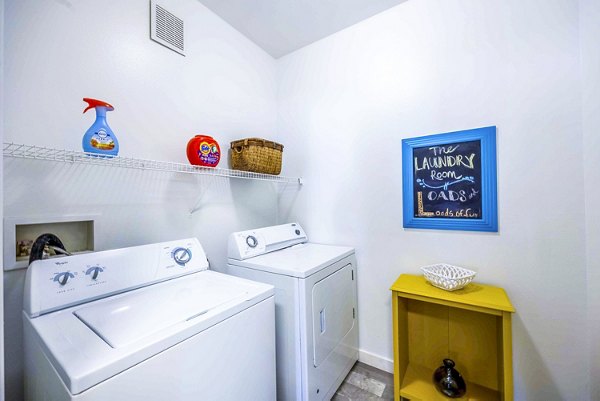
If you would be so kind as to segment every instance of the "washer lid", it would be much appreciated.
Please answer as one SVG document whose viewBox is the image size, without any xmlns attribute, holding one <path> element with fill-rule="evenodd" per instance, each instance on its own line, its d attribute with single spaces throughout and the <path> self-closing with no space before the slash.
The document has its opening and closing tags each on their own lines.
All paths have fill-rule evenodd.
<svg viewBox="0 0 600 401">
<path fill-rule="evenodd" d="M 78 394 L 207 329 L 246 310 L 273 295 L 275 290 L 269 285 L 206 270 L 141 288 L 130 292 L 57 311 L 32 318 L 24 312 L 25 332 L 32 334 L 26 337 L 26 348 L 37 342 L 71 394 Z M 155 321 L 157 327 L 142 321 L 147 318 Z M 109 346 L 109 341 L 118 347 Z M 159 319 L 169 319 L 165 323 Z"/>
<path fill-rule="evenodd" d="M 133 343 L 173 325 L 193 319 L 221 305 L 248 295 L 248 289 L 227 284 L 195 280 L 184 280 L 177 282 L 166 283 L 162 286 L 157 286 L 153 291 L 139 292 L 134 292 L 121 297 L 81 308 L 74 311 L 74 315 L 113 348 L 119 348 Z"/>
<path fill-rule="evenodd" d="M 301 278 L 305 278 L 354 253 L 354 248 L 310 243 L 303 243 L 287 248 L 258 256 L 244 260 L 228 259 L 229 264 L 268 272 Z"/>
</svg>

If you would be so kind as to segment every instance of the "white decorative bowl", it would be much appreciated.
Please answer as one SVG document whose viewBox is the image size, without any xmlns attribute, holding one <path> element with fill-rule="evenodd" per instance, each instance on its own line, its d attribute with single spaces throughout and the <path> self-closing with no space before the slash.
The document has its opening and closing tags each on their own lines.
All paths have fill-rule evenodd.
<svg viewBox="0 0 600 401">
<path fill-rule="evenodd" d="M 421 268 L 426 279 L 434 286 L 448 291 L 452 291 L 460 289 L 464 287 L 472 281 L 476 274 L 476 272 L 464 268 L 446 264 L 436 264 L 427 266 Z"/>
</svg>

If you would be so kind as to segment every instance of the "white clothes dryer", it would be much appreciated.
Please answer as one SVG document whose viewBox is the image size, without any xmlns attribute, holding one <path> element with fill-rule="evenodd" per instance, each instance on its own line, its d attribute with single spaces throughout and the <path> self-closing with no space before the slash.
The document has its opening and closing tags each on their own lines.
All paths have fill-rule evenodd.
<svg viewBox="0 0 600 401">
<path fill-rule="evenodd" d="M 303 401 L 330 400 L 358 358 L 357 291 L 355 249 L 348 247 L 308 243 L 306 234 L 298 223 L 281 225 L 234 233 L 229 236 L 227 273 L 273 285 L 275 289 L 276 319 L 277 399 L 281 401 Z"/>
<path fill-rule="evenodd" d="M 196 238 L 170 242 L 36 261 L 29 266 L 26 277 L 24 301 L 25 391 L 27 401 L 143 401 L 250 400 L 257 401 L 276 401 L 275 364 L 274 290 L 272 286 L 210 271 L 204 251 Z"/>
</svg>

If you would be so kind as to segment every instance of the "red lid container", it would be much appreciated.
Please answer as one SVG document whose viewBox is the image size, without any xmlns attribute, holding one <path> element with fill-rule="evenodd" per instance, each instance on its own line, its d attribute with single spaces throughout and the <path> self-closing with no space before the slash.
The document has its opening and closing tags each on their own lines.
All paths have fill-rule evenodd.
<svg viewBox="0 0 600 401">
<path fill-rule="evenodd" d="M 211 167 L 216 167 L 219 162 L 221 153 L 219 145 L 212 137 L 205 135 L 197 135 L 189 141 L 187 145 L 187 158 L 192 165 Z"/>
</svg>

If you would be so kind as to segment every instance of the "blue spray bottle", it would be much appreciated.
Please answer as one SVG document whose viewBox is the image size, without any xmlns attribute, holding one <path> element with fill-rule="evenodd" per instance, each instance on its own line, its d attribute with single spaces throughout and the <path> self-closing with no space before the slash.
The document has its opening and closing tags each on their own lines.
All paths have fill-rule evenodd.
<svg viewBox="0 0 600 401">
<path fill-rule="evenodd" d="M 113 106 L 103 101 L 90 98 L 83 98 L 83 100 L 89 104 L 83 113 L 92 108 L 96 109 L 96 120 L 86 132 L 82 140 L 82 144 L 84 152 L 92 153 L 109 156 L 110 157 L 117 156 L 119 149 L 119 145 L 116 137 L 111 129 L 108 125 L 106 119 L 106 112 L 114 110 Z"/>
</svg>

